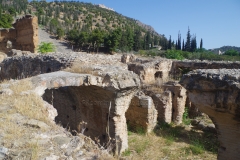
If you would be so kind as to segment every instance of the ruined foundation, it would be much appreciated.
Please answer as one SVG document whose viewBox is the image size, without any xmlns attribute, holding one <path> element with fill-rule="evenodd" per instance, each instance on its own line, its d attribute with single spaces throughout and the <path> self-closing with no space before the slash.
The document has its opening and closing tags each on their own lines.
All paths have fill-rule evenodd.
<svg viewBox="0 0 240 160">
<path fill-rule="evenodd" d="M 239 159 L 238 152 L 240 146 L 236 140 L 240 137 L 240 132 L 238 128 L 239 120 L 239 75 L 238 77 L 239 70 L 199 70 L 191 72 L 183 77 L 181 84 L 175 81 L 164 83 L 165 80 L 173 80 L 169 76 L 173 70 L 177 71 L 177 67 L 197 66 L 199 62 L 194 65 L 195 62 L 173 61 L 161 59 L 152 61 L 144 58 L 140 59 L 133 57 L 126 57 L 122 59 L 126 64 L 120 63 L 121 57 L 115 55 L 113 59 L 103 55 L 90 55 L 83 53 L 73 53 L 71 54 L 31 55 L 21 56 L 17 56 L 5 59 L 0 65 L 1 69 L 0 74 L 1 80 L 13 78 L 24 78 L 29 76 L 33 76 L 32 81 L 36 84 L 35 92 L 42 96 L 44 100 L 53 105 L 58 110 L 58 115 L 55 119 L 56 122 L 61 124 L 66 128 L 70 129 L 73 133 L 82 133 L 94 139 L 97 138 L 101 144 L 108 142 L 110 136 L 113 141 L 111 142 L 117 145 L 116 151 L 119 153 L 127 149 L 128 145 L 127 136 L 127 124 L 135 128 L 141 127 L 147 132 L 151 132 L 154 128 L 157 122 L 175 123 L 179 125 L 182 121 L 182 117 L 186 104 L 191 104 L 192 109 L 198 109 L 202 112 L 207 114 L 213 121 L 218 132 L 218 137 L 221 144 L 218 156 L 219 159 L 226 159 L 233 157 L 232 159 Z M 74 61 L 87 66 L 91 66 L 96 76 L 88 74 L 78 74 L 63 72 L 55 72 L 72 65 Z M 239 67 L 238 62 L 220 64 L 222 63 L 209 62 L 207 67 Z M 160 79 L 162 83 L 157 84 L 161 91 L 155 92 L 145 91 L 143 85 L 155 85 Z M 139 94 L 140 80 L 142 83 L 142 87 L 144 94 Z"/>
</svg>

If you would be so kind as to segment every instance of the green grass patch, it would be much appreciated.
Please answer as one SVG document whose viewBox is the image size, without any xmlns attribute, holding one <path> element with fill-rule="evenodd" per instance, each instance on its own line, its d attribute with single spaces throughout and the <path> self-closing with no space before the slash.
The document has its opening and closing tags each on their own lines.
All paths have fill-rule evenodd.
<svg viewBox="0 0 240 160">
<path fill-rule="evenodd" d="M 128 149 L 122 153 L 122 156 L 130 156 L 131 155 L 131 151 Z"/>
<path fill-rule="evenodd" d="M 184 111 L 182 120 L 185 125 L 190 125 L 191 123 L 191 119 L 189 119 L 189 115 L 188 114 L 189 110 L 186 106 L 185 109 L 185 111 Z"/>
<path fill-rule="evenodd" d="M 204 147 L 204 143 L 200 140 L 199 139 L 195 139 L 194 141 L 193 139 L 190 146 L 185 148 L 186 153 L 188 154 L 192 153 L 192 154 L 196 155 L 204 153 L 205 149 Z"/>
</svg>

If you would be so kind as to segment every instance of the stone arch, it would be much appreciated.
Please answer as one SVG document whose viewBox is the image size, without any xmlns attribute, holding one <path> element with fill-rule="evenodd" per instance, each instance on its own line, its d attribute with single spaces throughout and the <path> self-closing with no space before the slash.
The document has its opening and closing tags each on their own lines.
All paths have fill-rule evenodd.
<svg viewBox="0 0 240 160">
<path fill-rule="evenodd" d="M 216 70 L 210 69 L 212 70 L 199 70 L 196 72 L 191 72 L 183 76 L 180 83 L 188 90 L 188 96 L 190 101 L 203 113 L 207 114 L 211 119 L 214 124 L 217 131 L 218 136 L 218 140 L 220 144 L 218 151 L 218 159 L 222 160 L 229 159 L 240 159 L 240 141 L 238 141 L 240 134 L 240 113 L 240 104 L 239 97 L 240 99 L 239 78 L 239 70 L 232 70 L 224 69 Z"/>
<path fill-rule="evenodd" d="M 125 113 L 129 106 L 131 100 L 138 90 L 140 81 L 134 77 L 127 76 L 128 77 L 128 83 L 123 85 L 124 82 L 117 79 L 113 79 L 109 74 L 104 77 L 99 77 L 91 75 L 72 73 L 61 71 L 46 74 L 42 74 L 32 78 L 32 81 L 36 88 L 39 95 L 42 95 L 44 100 L 51 104 L 59 110 L 59 115 L 56 119 L 56 121 L 62 122 L 65 127 L 81 132 L 82 126 L 77 125 L 82 121 L 87 122 L 89 127 L 85 128 L 86 132 L 85 134 L 93 138 L 98 137 L 101 141 L 102 144 L 107 141 L 107 137 L 106 133 L 111 137 L 113 146 L 116 146 L 115 152 L 120 153 L 128 148 L 128 141 L 126 120 Z M 106 132 L 106 128 L 110 131 Z"/>
</svg>

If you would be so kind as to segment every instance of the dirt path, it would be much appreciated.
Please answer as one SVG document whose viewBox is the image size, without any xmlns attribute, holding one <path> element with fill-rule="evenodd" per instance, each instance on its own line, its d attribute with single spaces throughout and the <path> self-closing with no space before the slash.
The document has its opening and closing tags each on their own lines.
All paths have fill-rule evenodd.
<svg viewBox="0 0 240 160">
<path fill-rule="evenodd" d="M 72 52 L 72 49 L 68 47 L 67 43 L 65 41 L 61 41 L 56 39 L 53 37 L 48 33 L 44 30 L 39 27 L 39 45 L 42 42 L 52 42 L 56 47 L 56 51 L 58 52 L 65 53 Z"/>
</svg>

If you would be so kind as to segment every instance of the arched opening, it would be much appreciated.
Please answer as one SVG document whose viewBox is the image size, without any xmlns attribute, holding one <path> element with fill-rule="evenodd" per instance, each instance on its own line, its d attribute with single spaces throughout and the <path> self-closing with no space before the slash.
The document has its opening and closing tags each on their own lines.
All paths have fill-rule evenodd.
<svg viewBox="0 0 240 160">
<path fill-rule="evenodd" d="M 43 99 L 54 106 L 57 109 L 58 115 L 55 119 L 56 123 L 58 123 L 72 132 L 73 134 L 77 132 L 82 133 L 87 136 L 89 136 L 94 140 L 99 140 L 100 144 L 106 143 L 108 141 L 108 137 L 114 137 L 114 124 L 112 119 L 113 111 L 114 106 L 111 107 L 110 114 L 109 111 L 110 103 L 114 98 L 113 92 L 108 91 L 96 86 L 84 86 L 76 87 L 70 86 L 68 87 L 63 87 L 56 89 L 49 89 L 45 90 L 45 94 L 43 95 Z M 109 132 L 106 131 L 106 128 L 109 128 Z"/>
<path fill-rule="evenodd" d="M 155 79 L 158 79 L 163 77 L 163 75 L 162 71 L 157 71 L 154 75 Z"/>
<path fill-rule="evenodd" d="M 51 72 L 51 68 L 48 68 L 46 72 L 46 73 L 50 73 Z"/>
<path fill-rule="evenodd" d="M 156 110 L 151 97 L 143 95 L 144 96 L 134 96 L 132 99 L 128 109 L 125 114 L 126 119 L 127 123 L 128 130 L 135 132 L 145 132 L 143 133 L 151 132 L 154 128 L 156 126 L 157 120 L 157 110 Z"/>
</svg>

